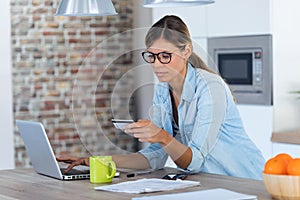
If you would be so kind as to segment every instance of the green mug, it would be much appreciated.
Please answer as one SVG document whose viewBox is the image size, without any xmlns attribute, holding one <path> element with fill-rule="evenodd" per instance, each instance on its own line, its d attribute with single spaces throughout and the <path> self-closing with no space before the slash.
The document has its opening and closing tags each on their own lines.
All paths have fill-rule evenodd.
<svg viewBox="0 0 300 200">
<path fill-rule="evenodd" d="M 116 166 L 114 161 L 113 161 L 111 156 L 91 156 L 90 158 L 89 156 L 90 172 L 90 182 L 93 183 L 107 183 L 112 182 L 113 177 L 115 176 L 116 170 Z"/>
</svg>

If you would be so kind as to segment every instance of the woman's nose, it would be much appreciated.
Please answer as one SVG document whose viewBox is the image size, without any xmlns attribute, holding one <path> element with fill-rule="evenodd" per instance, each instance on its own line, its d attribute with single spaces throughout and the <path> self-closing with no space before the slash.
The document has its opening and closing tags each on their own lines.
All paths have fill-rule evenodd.
<svg viewBox="0 0 300 200">
<path fill-rule="evenodd" d="M 156 58 L 152 64 L 152 65 L 156 67 L 160 67 L 162 64 L 157 57 Z"/>
<path fill-rule="evenodd" d="M 154 62 L 154 63 L 151 64 L 152 68 L 156 69 L 161 68 L 161 64 L 159 63 Z"/>
</svg>

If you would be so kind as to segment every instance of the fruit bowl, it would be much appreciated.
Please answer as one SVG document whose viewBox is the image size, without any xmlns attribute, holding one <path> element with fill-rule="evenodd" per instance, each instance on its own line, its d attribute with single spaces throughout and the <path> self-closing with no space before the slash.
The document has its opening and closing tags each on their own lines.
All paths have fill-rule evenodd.
<svg viewBox="0 0 300 200">
<path fill-rule="evenodd" d="M 284 175 L 279 175 L 269 174 L 263 173 L 262 175 L 266 188 L 273 198 L 281 200 L 300 200 L 300 176 Z"/>
</svg>

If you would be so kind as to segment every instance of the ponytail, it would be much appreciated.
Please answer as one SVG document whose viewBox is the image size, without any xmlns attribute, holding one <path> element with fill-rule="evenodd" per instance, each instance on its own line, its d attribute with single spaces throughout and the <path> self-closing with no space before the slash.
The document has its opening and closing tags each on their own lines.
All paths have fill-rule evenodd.
<svg viewBox="0 0 300 200">
<path fill-rule="evenodd" d="M 208 67 L 205 63 L 196 53 L 192 52 L 191 56 L 189 57 L 188 62 L 192 64 L 192 66 L 196 68 L 200 68 L 209 72 L 214 73 L 212 74 L 217 74 L 217 73 Z"/>
<path fill-rule="evenodd" d="M 208 67 L 205 63 L 196 53 L 192 52 L 191 56 L 189 57 L 188 62 L 192 64 L 191 65 L 195 68 L 200 68 L 209 72 L 215 74 L 219 76 L 220 75 Z M 230 89 L 234 102 L 238 102 L 237 101 L 236 97 L 230 87 L 228 88 Z M 226 84 L 228 85 L 224 79 L 223 79 Z"/>
</svg>

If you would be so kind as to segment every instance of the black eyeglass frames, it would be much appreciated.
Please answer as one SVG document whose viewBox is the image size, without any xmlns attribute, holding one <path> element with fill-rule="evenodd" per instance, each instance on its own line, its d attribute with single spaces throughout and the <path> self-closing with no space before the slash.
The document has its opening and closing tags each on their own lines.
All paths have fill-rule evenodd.
<svg viewBox="0 0 300 200">
<path fill-rule="evenodd" d="M 167 64 L 171 62 L 172 54 L 173 53 L 164 52 L 160 52 L 156 54 L 151 52 L 145 51 L 146 52 L 142 52 L 142 56 L 144 60 L 148 63 L 154 63 L 156 58 L 163 64 Z"/>
<path fill-rule="evenodd" d="M 162 177 L 162 179 L 171 180 L 175 180 L 180 179 L 182 180 L 186 179 L 188 175 L 187 174 L 183 174 L 179 173 L 181 174 L 168 174 Z"/>
</svg>

